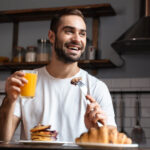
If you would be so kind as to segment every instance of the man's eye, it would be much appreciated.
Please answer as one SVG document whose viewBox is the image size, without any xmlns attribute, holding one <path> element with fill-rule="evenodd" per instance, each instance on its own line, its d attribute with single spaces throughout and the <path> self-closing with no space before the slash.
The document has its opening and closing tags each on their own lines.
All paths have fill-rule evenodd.
<svg viewBox="0 0 150 150">
<path fill-rule="evenodd" d="M 81 32 L 80 34 L 81 36 L 85 36 L 87 34 L 85 32 Z"/>
<path fill-rule="evenodd" d="M 73 31 L 69 30 L 64 31 L 67 33 L 73 33 Z"/>
</svg>

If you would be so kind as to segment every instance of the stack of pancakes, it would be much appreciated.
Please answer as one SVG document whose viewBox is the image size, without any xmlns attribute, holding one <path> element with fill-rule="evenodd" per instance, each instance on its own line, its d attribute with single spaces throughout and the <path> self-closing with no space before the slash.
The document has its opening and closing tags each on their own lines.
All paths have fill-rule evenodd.
<svg viewBox="0 0 150 150">
<path fill-rule="evenodd" d="M 42 125 L 40 124 L 36 126 L 30 130 L 31 135 L 31 139 L 34 141 L 55 141 L 57 138 L 57 132 L 55 130 L 51 131 L 50 128 L 52 126 L 48 125 Z"/>
<path fill-rule="evenodd" d="M 82 134 L 81 135 L 80 137 L 76 138 L 76 142 L 77 144 L 80 143 L 101 143 L 110 144 L 108 143 L 115 144 L 132 144 L 132 140 L 128 137 L 127 136 L 126 134 L 118 132 L 117 129 L 118 128 L 107 126 L 104 126 L 96 128 L 91 128 L 89 131 Z"/>
</svg>

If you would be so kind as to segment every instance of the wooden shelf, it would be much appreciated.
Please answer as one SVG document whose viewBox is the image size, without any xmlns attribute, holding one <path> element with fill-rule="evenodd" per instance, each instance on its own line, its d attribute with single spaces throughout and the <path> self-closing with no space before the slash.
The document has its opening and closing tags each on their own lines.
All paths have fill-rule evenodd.
<svg viewBox="0 0 150 150">
<path fill-rule="evenodd" d="M 36 63 L 21 63 L 7 62 L 8 63 L 4 63 L 0 64 L 0 71 L 14 71 L 24 69 L 31 69 L 38 68 L 44 66 L 48 64 L 47 62 L 39 63 L 34 62 Z"/>
<path fill-rule="evenodd" d="M 106 59 L 101 59 L 103 60 L 80 60 L 79 62 L 79 66 L 84 69 L 93 69 L 108 68 L 112 68 L 116 67 L 110 60 Z"/>
<path fill-rule="evenodd" d="M 47 62 L 43 63 L 18 63 L 8 62 L 6 63 L 1 63 L 0 66 L 0 71 L 14 71 L 24 69 L 33 69 L 38 68 L 44 66 L 48 64 Z M 111 68 L 116 67 L 110 60 L 104 59 L 102 60 L 80 60 L 79 62 L 79 66 L 84 69 L 91 69 L 106 68 Z"/>
<path fill-rule="evenodd" d="M 84 15 L 86 17 L 90 17 L 93 19 L 92 26 L 92 35 L 93 43 L 92 43 L 96 50 L 98 50 L 98 45 L 99 25 L 99 18 L 102 16 L 112 16 L 116 15 L 115 11 L 114 10 L 110 4 L 106 3 L 102 4 L 93 4 L 74 6 L 59 7 L 51 8 L 44 8 L 32 9 L 16 10 L 0 11 L 0 23 L 13 22 L 13 32 L 12 57 L 14 57 L 14 49 L 18 44 L 18 43 L 19 23 L 23 21 L 35 21 L 50 20 L 53 16 L 55 14 L 59 11 L 66 8 L 73 9 L 80 9 Z M 24 69 L 32 69 L 41 67 L 48 64 L 49 63 L 15 63 L 10 62 L 6 63 L 0 64 L 0 71 L 14 71 Z M 79 61 L 79 65 L 81 68 L 88 69 L 97 69 L 102 68 L 117 67 L 109 60 L 106 59 L 102 60 L 83 60 Z"/>
<path fill-rule="evenodd" d="M 108 16 L 112 16 L 116 14 L 114 10 L 111 6 L 110 4 L 91 4 L 87 5 L 71 6 L 62 7 L 48 8 L 31 9 L 17 10 L 0 11 L 0 23 L 7 22 L 11 22 L 28 21 L 35 21 L 46 20 L 50 20 L 52 17 L 56 12 L 65 8 L 76 8 L 81 10 L 85 16 L 86 17 L 93 17 Z"/>
</svg>

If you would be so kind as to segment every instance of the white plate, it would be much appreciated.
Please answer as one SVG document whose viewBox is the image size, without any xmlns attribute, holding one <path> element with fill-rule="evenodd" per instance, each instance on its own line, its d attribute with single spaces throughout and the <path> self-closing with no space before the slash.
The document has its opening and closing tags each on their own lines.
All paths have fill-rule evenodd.
<svg viewBox="0 0 150 150">
<path fill-rule="evenodd" d="M 48 145 L 46 144 L 51 145 L 60 145 L 67 144 L 65 142 L 57 141 L 39 141 L 25 140 L 18 140 L 20 141 L 16 141 L 23 144 L 41 144 Z"/>
<path fill-rule="evenodd" d="M 138 147 L 138 144 L 109 144 L 95 143 L 78 143 L 77 145 L 84 147 L 88 147 L 99 148 L 108 148 L 112 149 L 121 148 L 133 148 Z"/>
</svg>

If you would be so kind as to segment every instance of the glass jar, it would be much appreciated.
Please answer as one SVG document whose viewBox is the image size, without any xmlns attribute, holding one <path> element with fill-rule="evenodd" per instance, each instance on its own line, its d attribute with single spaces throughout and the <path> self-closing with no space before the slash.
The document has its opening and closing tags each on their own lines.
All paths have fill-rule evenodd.
<svg viewBox="0 0 150 150">
<path fill-rule="evenodd" d="M 25 58 L 25 62 L 36 62 L 36 59 L 37 47 L 33 46 L 28 46 L 26 51 Z"/>
<path fill-rule="evenodd" d="M 84 60 L 88 59 L 88 48 L 91 43 L 91 41 L 87 36 L 86 41 L 86 45 L 84 53 L 81 55 L 80 60 Z"/>
<path fill-rule="evenodd" d="M 42 38 L 37 41 L 38 42 L 38 46 L 37 59 L 38 62 L 48 62 L 50 60 L 51 50 L 51 45 L 49 40 L 48 39 L 44 39 Z"/>
<path fill-rule="evenodd" d="M 16 46 L 14 53 L 13 62 L 23 62 L 24 60 L 24 48 L 20 46 L 18 46 L 17 48 Z"/>
<path fill-rule="evenodd" d="M 87 50 L 86 48 L 87 55 L 87 59 L 90 60 L 95 60 L 95 53 L 96 51 L 93 45 L 91 40 L 89 39 L 88 38 L 87 47 L 86 46 Z"/>
</svg>

